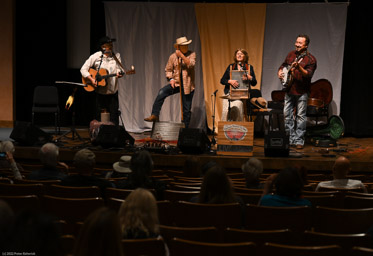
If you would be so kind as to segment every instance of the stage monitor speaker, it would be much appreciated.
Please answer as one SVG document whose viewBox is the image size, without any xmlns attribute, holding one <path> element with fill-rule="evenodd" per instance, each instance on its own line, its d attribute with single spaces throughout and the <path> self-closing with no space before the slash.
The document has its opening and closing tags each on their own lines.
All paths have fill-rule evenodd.
<svg viewBox="0 0 373 256">
<path fill-rule="evenodd" d="M 102 146 L 103 148 L 118 147 L 124 147 L 128 145 L 134 145 L 135 139 L 125 130 L 123 126 L 106 125 L 102 125 L 96 138 L 95 143 L 96 144 Z"/>
<path fill-rule="evenodd" d="M 264 144 L 264 152 L 265 156 L 274 157 L 288 157 L 289 155 L 290 148 L 289 147 L 289 135 L 288 135 L 283 131 L 269 131 L 265 133 Z"/>
<path fill-rule="evenodd" d="M 203 129 L 195 128 L 181 128 L 179 132 L 178 141 L 177 145 L 182 152 L 188 154 L 201 154 L 206 151 L 208 150 L 211 145 L 211 143 L 209 139 Z"/>
<path fill-rule="evenodd" d="M 42 145 L 46 143 L 51 141 L 52 137 L 51 135 L 45 132 L 36 126 L 29 122 L 27 122 L 17 121 L 10 135 L 10 138 L 23 145 L 31 146 L 34 145 Z"/>
</svg>

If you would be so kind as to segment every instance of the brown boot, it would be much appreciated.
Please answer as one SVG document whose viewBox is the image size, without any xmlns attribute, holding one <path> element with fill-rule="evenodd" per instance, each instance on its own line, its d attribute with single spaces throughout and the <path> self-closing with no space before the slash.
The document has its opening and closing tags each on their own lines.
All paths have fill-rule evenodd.
<svg viewBox="0 0 373 256">
<path fill-rule="evenodd" d="M 144 121 L 151 122 L 158 122 L 159 121 L 159 117 L 155 115 L 152 115 L 144 119 Z"/>
</svg>

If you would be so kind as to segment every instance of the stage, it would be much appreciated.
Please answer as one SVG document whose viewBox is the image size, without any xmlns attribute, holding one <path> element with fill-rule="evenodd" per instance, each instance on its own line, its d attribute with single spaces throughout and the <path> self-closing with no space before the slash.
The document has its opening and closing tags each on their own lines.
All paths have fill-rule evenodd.
<svg viewBox="0 0 373 256">
<path fill-rule="evenodd" d="M 353 173 L 373 174 L 373 138 L 361 138 L 345 137 L 339 139 L 337 147 L 324 148 L 306 144 L 303 150 L 298 150 L 291 148 L 289 157 L 266 157 L 264 153 L 264 138 L 258 137 L 254 137 L 253 156 L 263 161 L 264 169 L 269 172 L 275 171 L 288 166 L 301 165 L 305 166 L 310 172 L 330 172 L 336 158 L 340 155 L 346 156 L 351 160 Z M 104 149 L 99 146 L 94 146 L 90 141 L 88 128 L 80 127 L 76 129 L 82 140 L 75 135 L 73 140 L 71 132 L 67 136 L 53 135 L 53 141 L 58 140 L 57 144 L 60 148 L 60 161 L 70 164 L 76 151 L 83 148 L 88 148 L 96 153 L 97 167 L 110 168 L 113 163 L 119 160 L 120 156 L 127 154 L 133 154 L 134 151 L 146 149 L 152 153 L 155 169 L 174 170 L 181 170 L 184 162 L 188 155 L 177 150 L 175 141 L 169 144 L 169 148 L 166 151 L 158 148 L 152 148 L 146 145 L 147 142 L 150 137 L 150 132 L 140 133 L 129 133 L 135 140 L 135 144 L 133 147 Z M 211 151 L 198 155 L 202 164 L 212 160 L 222 165 L 230 172 L 239 172 L 241 165 L 245 162 L 248 157 L 238 156 L 222 156 L 216 155 L 216 145 Z M 23 146 L 16 143 L 16 148 L 15 157 L 17 161 L 22 162 L 38 163 L 38 151 L 40 146 Z M 2 132 L 1 140 L 10 139 L 3 133 L 5 128 L 1 128 Z M 69 128 L 62 128 L 61 133 L 68 132 Z M 5 132 L 10 134 L 11 130 L 7 129 Z M 49 132 L 53 131 L 53 128 L 49 128 Z"/>
</svg>

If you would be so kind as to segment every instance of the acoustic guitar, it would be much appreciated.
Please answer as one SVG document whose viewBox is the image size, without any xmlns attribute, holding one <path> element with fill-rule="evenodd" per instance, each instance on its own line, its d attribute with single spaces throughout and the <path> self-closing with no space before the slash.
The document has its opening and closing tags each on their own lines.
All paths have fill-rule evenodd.
<svg viewBox="0 0 373 256">
<path fill-rule="evenodd" d="M 107 84 L 106 80 L 107 78 L 117 76 L 117 74 L 116 73 L 110 74 L 109 73 L 106 69 L 102 68 L 101 68 L 98 73 L 96 69 L 90 68 L 89 71 L 90 75 L 97 81 L 97 86 L 106 86 Z M 96 87 L 92 85 L 91 81 L 87 78 L 82 77 L 82 81 L 86 86 L 83 88 L 87 91 L 90 92 L 94 91 Z M 132 69 L 124 72 L 122 71 L 118 74 L 123 75 L 130 75 L 135 74 L 135 70 L 133 66 L 132 65 Z"/>
</svg>

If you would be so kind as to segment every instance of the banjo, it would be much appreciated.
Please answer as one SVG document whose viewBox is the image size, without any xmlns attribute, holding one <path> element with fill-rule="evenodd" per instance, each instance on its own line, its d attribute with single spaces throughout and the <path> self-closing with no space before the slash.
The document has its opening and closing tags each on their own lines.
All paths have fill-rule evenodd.
<svg viewBox="0 0 373 256">
<path fill-rule="evenodd" d="M 283 68 L 282 70 L 284 75 L 283 76 L 281 80 L 281 83 L 285 88 L 290 89 L 290 85 L 291 86 L 293 81 L 292 72 L 292 65 L 288 65 L 284 67 Z M 303 58 L 307 53 L 306 51 L 297 56 L 294 62 L 298 63 L 299 64 L 303 59 Z"/>
</svg>

